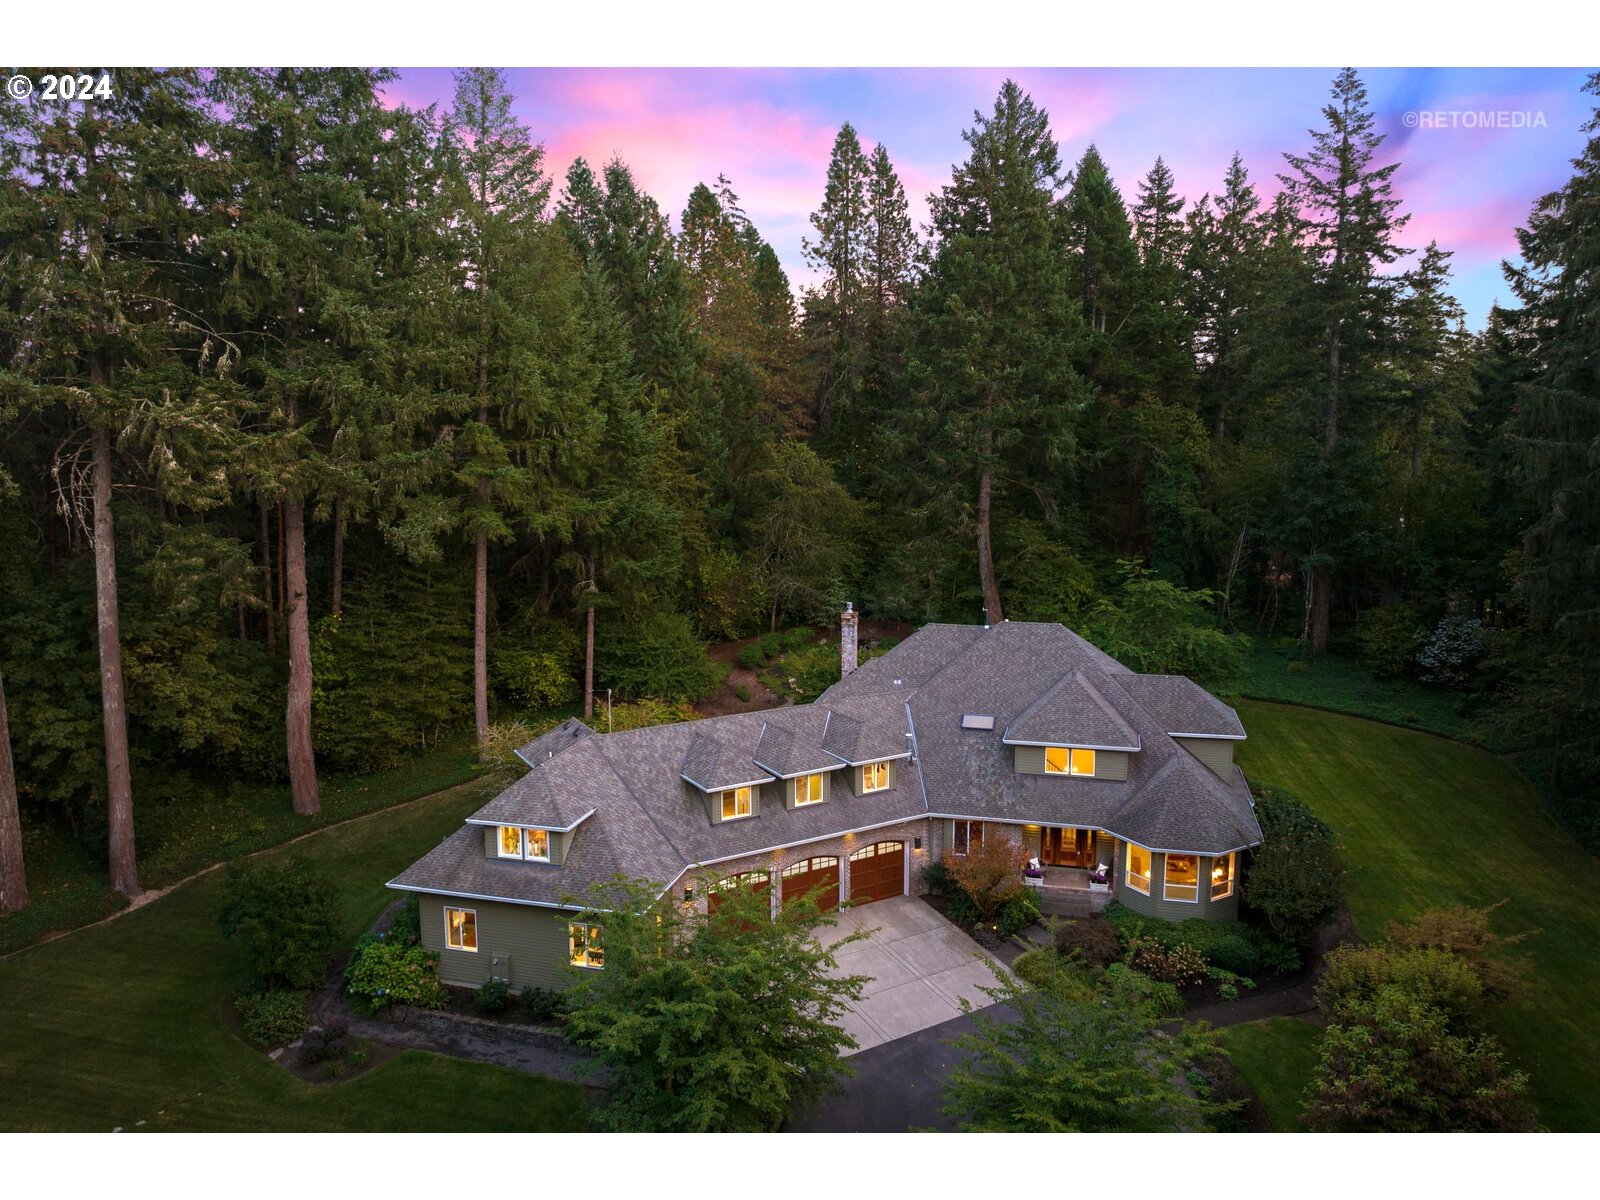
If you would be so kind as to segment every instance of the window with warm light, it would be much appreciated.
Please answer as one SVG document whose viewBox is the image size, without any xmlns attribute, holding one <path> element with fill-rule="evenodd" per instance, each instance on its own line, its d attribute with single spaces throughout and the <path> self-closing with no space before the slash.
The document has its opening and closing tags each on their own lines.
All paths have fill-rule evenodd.
<svg viewBox="0 0 1600 1200">
<path fill-rule="evenodd" d="M 522 832 L 520 828 L 513 826 L 501 826 L 499 830 L 499 857 L 522 858 Z"/>
<path fill-rule="evenodd" d="M 1149 896 L 1151 884 L 1150 874 L 1151 868 L 1150 852 L 1145 848 L 1129 843 L 1127 847 L 1126 882 L 1129 889 Z"/>
<path fill-rule="evenodd" d="M 1234 884 L 1233 876 L 1234 853 L 1212 859 L 1210 899 L 1216 900 L 1232 896 Z"/>
<path fill-rule="evenodd" d="M 452 949 L 473 952 L 477 952 L 476 921 L 475 910 L 447 907 L 443 909 L 446 928 L 446 946 Z"/>
<path fill-rule="evenodd" d="M 954 822 L 954 832 L 952 846 L 953 853 L 964 856 L 969 853 L 969 847 L 981 847 L 983 843 L 983 822 L 958 820 Z"/>
<path fill-rule="evenodd" d="M 794 802 L 797 807 L 818 803 L 825 799 L 825 783 L 823 775 L 819 773 L 797 777 L 794 781 Z"/>
<path fill-rule="evenodd" d="M 1165 854 L 1163 898 L 1167 900 L 1190 902 L 1198 902 L 1199 866 L 1198 855 Z"/>
<path fill-rule="evenodd" d="M 1045 764 L 1046 774 L 1069 774 L 1075 776 L 1094 776 L 1096 767 L 1096 751 L 1089 749 L 1062 747 L 1045 747 Z"/>
<path fill-rule="evenodd" d="M 550 832 L 543 829 L 526 829 L 525 834 L 525 855 L 528 860 L 548 862 L 550 858 Z"/>
<path fill-rule="evenodd" d="M 721 792 L 721 812 L 723 821 L 751 816 L 752 811 L 752 789 L 748 786 L 728 790 Z"/>
<path fill-rule="evenodd" d="M 601 925 L 582 922 L 569 923 L 570 961 L 573 966 L 591 969 L 604 969 L 604 955 L 602 943 L 602 929 Z"/>
<path fill-rule="evenodd" d="M 862 793 L 874 792 L 888 789 L 890 785 L 890 767 L 888 761 L 866 764 L 862 769 Z"/>
</svg>

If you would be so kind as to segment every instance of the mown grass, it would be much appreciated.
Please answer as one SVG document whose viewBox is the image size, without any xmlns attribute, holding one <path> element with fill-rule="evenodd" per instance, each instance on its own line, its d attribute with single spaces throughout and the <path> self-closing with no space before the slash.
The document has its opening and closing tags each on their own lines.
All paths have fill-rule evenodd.
<svg viewBox="0 0 1600 1200">
<path fill-rule="evenodd" d="M 1234 1065 L 1250 1084 L 1262 1103 L 1273 1132 L 1305 1132 L 1305 1126 L 1301 1119 L 1302 1093 L 1317 1061 L 1318 1028 L 1306 1022 L 1287 1017 L 1276 1017 L 1229 1027 L 1221 1032 L 1223 1045 Z"/>
<path fill-rule="evenodd" d="M 225 872 L 218 870 L 106 925 L 30 948 L 0 963 L 0 1130 L 256 1130 L 361 1131 L 581 1130 L 586 1125 L 583 1089 L 523 1073 L 410 1051 L 347 1083 L 308 1085 L 245 1044 L 224 1022 L 224 998 L 238 970 L 236 950 L 217 932 L 216 907 Z M 301 854 L 330 872 L 339 884 L 341 936 L 351 943 L 393 897 L 382 884 L 449 833 L 486 798 L 484 784 L 462 786 L 402 808 L 330 829 L 271 855 Z"/>
<path fill-rule="evenodd" d="M 1347 893 L 1357 932 L 1366 941 L 1379 938 L 1387 921 L 1411 919 L 1427 909 L 1454 903 L 1483 906 L 1506 900 L 1494 919 L 1501 932 L 1539 930 L 1524 946 L 1531 966 L 1524 997 L 1493 1012 L 1492 1025 L 1516 1065 L 1527 1072 L 1543 1121 L 1555 1130 L 1600 1129 L 1600 1024 L 1595 1021 L 1595 996 L 1600 993 L 1600 865 L 1550 818 L 1526 778 L 1487 752 L 1427 735 L 1332 713 L 1244 700 L 1238 710 L 1249 735 L 1239 759 L 1253 783 L 1279 785 L 1298 793 L 1337 833 L 1348 870 Z"/>
</svg>

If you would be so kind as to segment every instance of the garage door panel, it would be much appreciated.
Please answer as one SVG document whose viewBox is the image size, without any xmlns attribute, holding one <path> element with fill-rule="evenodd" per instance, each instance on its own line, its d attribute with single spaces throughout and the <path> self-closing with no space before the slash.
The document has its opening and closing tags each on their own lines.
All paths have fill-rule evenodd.
<svg viewBox="0 0 1600 1200">
<path fill-rule="evenodd" d="M 840 898 L 840 868 L 838 858 L 829 856 L 818 856 L 792 865 L 784 871 L 782 881 L 782 902 L 786 905 L 793 903 L 817 888 L 816 901 L 820 910 L 825 912 L 837 910 Z"/>
<path fill-rule="evenodd" d="M 850 855 L 850 898 L 852 904 L 860 904 L 901 895 L 904 891 L 905 847 L 902 841 L 876 843 Z"/>
</svg>

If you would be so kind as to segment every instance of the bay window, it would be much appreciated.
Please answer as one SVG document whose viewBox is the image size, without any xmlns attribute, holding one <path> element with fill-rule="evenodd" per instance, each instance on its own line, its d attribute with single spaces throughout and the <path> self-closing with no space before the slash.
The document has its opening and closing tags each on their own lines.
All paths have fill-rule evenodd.
<svg viewBox="0 0 1600 1200">
<path fill-rule="evenodd" d="M 1197 902 L 1199 886 L 1199 858 L 1195 854 L 1165 854 L 1163 899 L 1187 902 Z"/>
<path fill-rule="evenodd" d="M 1234 887 L 1234 853 L 1223 856 L 1212 859 L 1210 899 L 1215 900 L 1223 899 L 1232 895 Z"/>
<path fill-rule="evenodd" d="M 1150 895 L 1151 879 L 1150 881 L 1151 866 L 1150 851 L 1129 842 L 1127 846 L 1126 883 L 1130 889 L 1145 895 Z"/>
</svg>

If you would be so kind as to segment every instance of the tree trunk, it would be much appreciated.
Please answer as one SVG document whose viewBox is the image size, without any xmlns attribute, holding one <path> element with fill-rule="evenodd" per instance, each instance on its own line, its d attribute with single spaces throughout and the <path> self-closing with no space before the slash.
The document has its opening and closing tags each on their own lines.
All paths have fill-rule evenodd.
<svg viewBox="0 0 1600 1200">
<path fill-rule="evenodd" d="M 276 625 L 274 613 L 274 592 L 272 554 L 272 543 L 269 512 L 266 503 L 259 503 L 259 541 L 262 572 L 266 642 L 274 656 L 277 648 L 276 637 Z"/>
<path fill-rule="evenodd" d="M 286 542 L 287 538 L 285 504 L 281 499 L 277 504 L 278 524 L 278 565 L 276 607 L 279 614 L 285 613 L 287 605 L 287 586 L 286 573 L 287 569 Z"/>
<path fill-rule="evenodd" d="M 26 906 L 29 900 L 25 875 L 20 820 L 3 683 L 0 679 L 0 912 L 15 912 Z"/>
<path fill-rule="evenodd" d="M 120 633 L 111 496 L 112 461 L 109 429 L 97 427 L 92 434 L 94 547 L 96 578 L 98 640 L 107 779 L 110 887 L 129 898 L 141 893 L 136 867 L 131 778 L 121 660 Z M 97 376 L 101 373 L 93 368 L 98 356 L 91 356 L 92 373 Z"/>
<path fill-rule="evenodd" d="M 482 757 L 488 726 L 486 625 L 487 574 L 487 534 L 480 531 L 476 539 L 474 601 L 474 705 L 477 742 Z M 480 496 L 484 489 L 480 484 Z"/>
<path fill-rule="evenodd" d="M 1311 654 L 1319 654 L 1326 651 L 1329 632 L 1329 611 L 1331 591 L 1331 578 L 1327 567 L 1319 566 L 1312 572 L 1311 587 L 1311 607 L 1309 637 Z"/>
<path fill-rule="evenodd" d="M 282 573 L 288 597 L 287 613 L 289 662 L 286 714 L 287 749 L 293 809 L 297 814 L 312 815 L 321 811 L 314 756 L 311 721 L 312 677 L 304 541 L 304 501 L 296 497 L 283 501 L 285 554 Z"/>
<path fill-rule="evenodd" d="M 593 715 L 594 674 L 594 656 L 596 613 L 592 600 L 586 614 L 586 636 L 584 690 L 584 720 L 589 721 Z"/>
<path fill-rule="evenodd" d="M 1331 342 L 1329 360 L 1329 383 L 1326 403 L 1324 437 L 1324 451 L 1330 458 L 1337 449 L 1339 429 L 1339 395 L 1341 364 L 1340 345 L 1340 325 L 1336 321 Z"/>
<path fill-rule="evenodd" d="M 336 495 L 334 500 L 333 525 L 332 575 L 330 611 L 334 617 L 342 614 L 342 581 L 346 517 L 342 495 Z"/>
<path fill-rule="evenodd" d="M 994 572 L 992 550 L 991 527 L 991 474 L 986 468 L 980 473 L 977 513 L 977 533 L 980 580 L 986 611 L 986 624 L 997 624 L 1004 620 L 1003 612 Z"/>
</svg>

